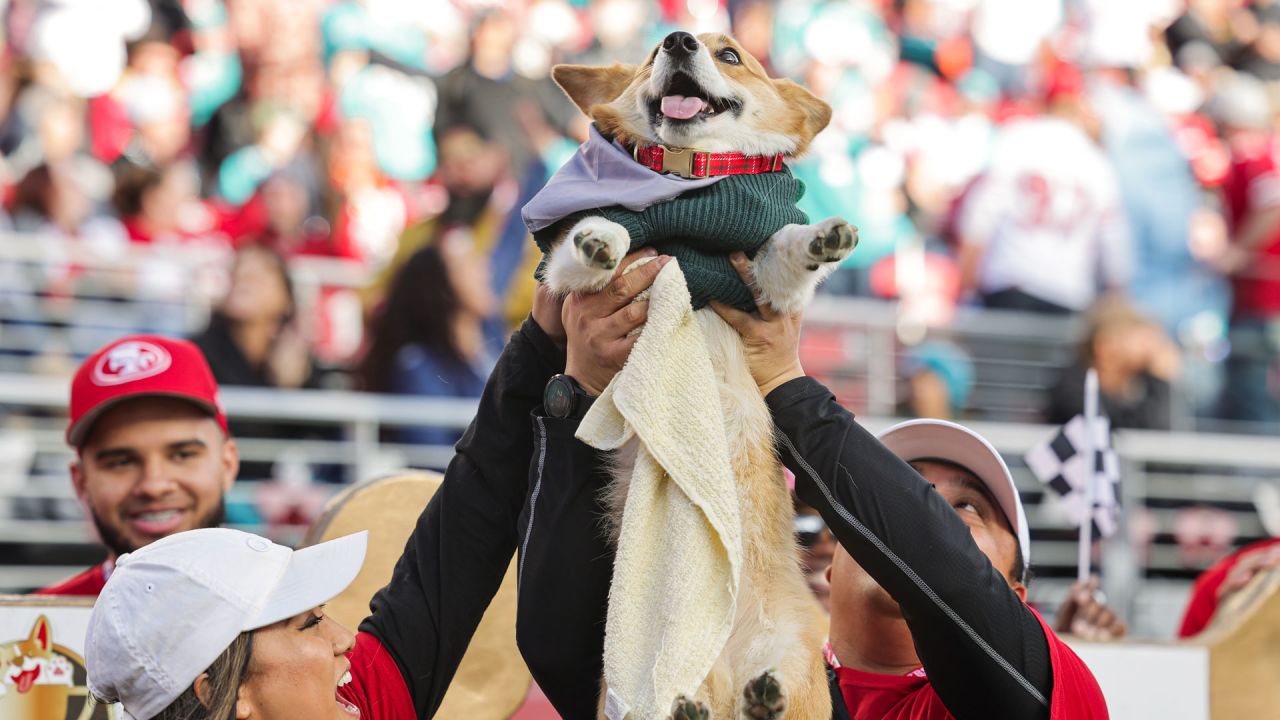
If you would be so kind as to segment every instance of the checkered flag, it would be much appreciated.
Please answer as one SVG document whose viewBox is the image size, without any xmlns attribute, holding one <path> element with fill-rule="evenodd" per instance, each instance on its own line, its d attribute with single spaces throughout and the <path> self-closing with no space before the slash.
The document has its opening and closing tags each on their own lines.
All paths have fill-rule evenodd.
<svg viewBox="0 0 1280 720">
<path fill-rule="evenodd" d="M 1026 453 L 1025 459 L 1033 474 L 1056 493 L 1073 524 L 1079 527 L 1088 515 L 1085 505 L 1084 490 L 1089 474 L 1082 448 L 1086 446 L 1086 423 L 1083 416 L 1077 415 L 1062 427 L 1050 441 L 1034 447 Z M 1099 415 L 1094 423 L 1093 524 L 1094 532 L 1103 537 L 1110 537 L 1117 530 L 1119 514 L 1119 460 L 1110 442 L 1109 418 Z"/>
</svg>

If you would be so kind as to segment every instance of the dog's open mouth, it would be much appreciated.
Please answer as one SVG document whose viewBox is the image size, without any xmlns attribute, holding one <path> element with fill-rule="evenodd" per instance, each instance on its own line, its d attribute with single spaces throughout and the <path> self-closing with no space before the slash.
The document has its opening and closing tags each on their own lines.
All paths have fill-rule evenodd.
<svg viewBox="0 0 1280 720">
<path fill-rule="evenodd" d="M 716 98 L 705 90 L 690 76 L 681 72 L 673 74 L 670 82 L 660 98 L 653 99 L 650 104 L 650 109 L 655 121 L 666 119 L 684 122 L 708 118 L 733 108 L 738 104 L 735 100 Z"/>
</svg>

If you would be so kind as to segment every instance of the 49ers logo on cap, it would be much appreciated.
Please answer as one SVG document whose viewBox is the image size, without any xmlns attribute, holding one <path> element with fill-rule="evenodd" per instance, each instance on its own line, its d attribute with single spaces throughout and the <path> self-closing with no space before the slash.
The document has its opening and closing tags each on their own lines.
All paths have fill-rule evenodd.
<svg viewBox="0 0 1280 720">
<path fill-rule="evenodd" d="M 172 360 L 170 354 L 163 348 L 151 343 L 142 341 L 128 341 L 119 344 L 103 354 L 93 369 L 92 378 L 94 384 L 102 386 L 116 385 L 151 377 L 162 373 L 170 367 Z"/>
</svg>

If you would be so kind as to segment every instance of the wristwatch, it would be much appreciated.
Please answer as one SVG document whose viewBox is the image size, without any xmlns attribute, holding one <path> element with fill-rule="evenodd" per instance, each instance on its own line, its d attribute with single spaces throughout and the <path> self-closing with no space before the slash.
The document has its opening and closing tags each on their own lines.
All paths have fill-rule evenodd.
<svg viewBox="0 0 1280 720">
<path fill-rule="evenodd" d="M 550 379 L 545 388 L 543 406 L 548 416 L 555 418 L 568 418 L 580 410 L 584 411 L 594 399 L 570 376 L 563 374 L 557 374 Z"/>
</svg>

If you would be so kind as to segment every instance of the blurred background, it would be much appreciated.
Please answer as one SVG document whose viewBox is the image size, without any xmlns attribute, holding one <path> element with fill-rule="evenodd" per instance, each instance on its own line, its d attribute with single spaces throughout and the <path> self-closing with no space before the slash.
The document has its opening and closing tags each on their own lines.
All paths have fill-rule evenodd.
<svg viewBox="0 0 1280 720">
<path fill-rule="evenodd" d="M 68 481 L 63 435 L 67 379 L 81 358 L 121 334 L 143 331 L 195 338 L 218 375 L 246 463 L 227 507 L 232 523 L 291 541 L 339 486 L 403 465 L 443 468 L 506 335 L 529 311 L 537 255 L 518 210 L 587 136 L 588 123 L 548 79 L 553 63 L 637 62 L 670 30 L 729 31 L 775 76 L 796 78 L 833 105 L 832 124 L 792 166 L 808 187 L 801 206 L 815 220 L 839 214 L 860 227 L 861 244 L 806 313 L 805 366 L 874 428 L 897 416 L 952 417 L 971 423 L 1007 455 L 1028 504 L 1036 550 L 1032 599 L 1053 608 L 1073 576 L 1075 531 L 1020 458 L 1081 409 L 1084 368 L 1095 366 L 1123 468 L 1121 534 L 1097 549 L 1108 594 L 1139 637 L 1170 637 L 1195 574 L 1239 545 L 1280 532 L 1280 173 L 1276 161 L 1280 76 L 1280 2 L 1269 0 L 527 0 L 0 0 L 0 591 L 25 591 L 67 576 L 101 556 Z"/>
</svg>

